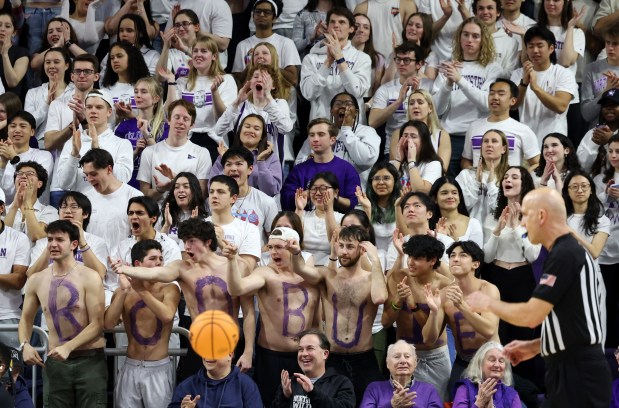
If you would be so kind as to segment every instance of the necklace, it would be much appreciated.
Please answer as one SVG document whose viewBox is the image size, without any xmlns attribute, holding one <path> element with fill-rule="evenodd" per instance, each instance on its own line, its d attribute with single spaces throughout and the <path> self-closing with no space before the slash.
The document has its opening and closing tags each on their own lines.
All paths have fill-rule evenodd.
<svg viewBox="0 0 619 408">
<path fill-rule="evenodd" d="M 52 263 L 51 268 L 52 277 L 56 279 L 61 278 L 59 283 L 58 284 L 60 286 L 65 279 L 65 278 L 75 270 L 77 266 L 77 261 L 74 261 L 74 265 L 71 270 L 70 270 L 63 275 L 55 275 L 54 272 L 54 263 Z"/>
</svg>

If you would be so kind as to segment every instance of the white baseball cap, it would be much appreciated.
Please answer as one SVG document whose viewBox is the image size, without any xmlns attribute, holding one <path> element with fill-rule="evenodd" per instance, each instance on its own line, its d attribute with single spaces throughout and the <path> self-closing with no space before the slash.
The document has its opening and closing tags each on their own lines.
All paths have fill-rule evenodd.
<svg viewBox="0 0 619 408">
<path fill-rule="evenodd" d="M 89 98 L 92 97 L 98 97 L 102 99 L 108 104 L 110 108 L 114 108 L 114 104 L 112 98 L 108 92 L 104 90 L 100 89 L 92 89 L 87 95 L 85 101 Z"/>
<path fill-rule="evenodd" d="M 4 192 L 0 187 L 0 201 L 4 203 L 5 203 L 6 197 Z"/>
<path fill-rule="evenodd" d="M 290 228 L 286 227 L 275 227 L 268 238 L 271 239 L 278 239 L 286 241 L 292 239 L 299 243 L 300 239 L 299 234 L 294 230 Z"/>
</svg>

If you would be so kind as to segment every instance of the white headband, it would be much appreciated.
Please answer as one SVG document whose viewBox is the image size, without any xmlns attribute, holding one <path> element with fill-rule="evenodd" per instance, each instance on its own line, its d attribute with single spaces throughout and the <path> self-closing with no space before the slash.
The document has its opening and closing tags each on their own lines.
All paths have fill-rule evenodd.
<svg viewBox="0 0 619 408">
<path fill-rule="evenodd" d="M 258 0 L 254 6 L 254 10 L 255 9 L 256 5 L 261 2 L 267 2 L 272 5 L 275 11 L 274 16 L 276 17 L 278 12 L 278 8 L 276 4 L 273 0 Z"/>
</svg>

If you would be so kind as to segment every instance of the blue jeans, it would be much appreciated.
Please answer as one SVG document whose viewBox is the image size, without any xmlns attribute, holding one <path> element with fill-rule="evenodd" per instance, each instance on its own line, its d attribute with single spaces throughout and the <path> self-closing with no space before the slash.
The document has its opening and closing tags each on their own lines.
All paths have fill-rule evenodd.
<svg viewBox="0 0 619 408">
<path fill-rule="evenodd" d="M 46 31 L 48 22 L 53 18 L 59 15 L 61 11 L 61 7 L 45 8 L 41 8 L 25 7 L 25 11 L 26 21 L 29 27 L 28 36 L 28 48 L 31 55 L 40 51 Z"/>
</svg>

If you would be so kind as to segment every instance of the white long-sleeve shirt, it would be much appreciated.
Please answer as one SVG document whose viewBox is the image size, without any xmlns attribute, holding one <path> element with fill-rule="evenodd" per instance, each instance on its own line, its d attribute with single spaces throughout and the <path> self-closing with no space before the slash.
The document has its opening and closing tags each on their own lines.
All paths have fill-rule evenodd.
<svg viewBox="0 0 619 408">
<path fill-rule="evenodd" d="M 88 190 L 91 186 L 83 175 L 82 170 L 79 166 L 80 159 L 71 155 L 73 141 L 72 138 L 66 142 L 58 159 L 57 173 L 53 180 L 52 187 L 52 191 L 57 190 L 69 190 L 78 191 L 83 193 Z M 131 178 L 134 166 L 133 159 L 133 149 L 130 141 L 115 136 L 112 130 L 108 128 L 99 137 L 99 147 L 107 151 L 111 154 L 114 161 L 114 165 L 113 172 L 117 179 L 126 184 Z M 92 147 L 92 140 L 85 130 L 81 134 L 81 148 L 79 153 L 80 157 L 84 156 Z"/>
<path fill-rule="evenodd" d="M 488 183 L 489 171 L 482 172 L 482 182 L 477 181 L 476 176 L 476 168 L 462 170 L 458 175 L 456 179 L 462 190 L 464 200 L 470 217 L 474 218 L 480 222 L 483 227 L 487 217 L 495 210 L 499 189 L 497 182 Z"/>
<path fill-rule="evenodd" d="M 365 189 L 369 171 L 378 158 L 380 143 L 380 138 L 373 127 L 362 125 L 357 125 L 355 129 L 349 126 L 342 126 L 338 135 L 335 143 L 332 148 L 335 155 L 351 163 L 359 174 L 361 181 L 361 187 Z M 309 156 L 312 152 L 307 138 L 297 156 L 296 165 L 308 159 Z"/>
<path fill-rule="evenodd" d="M 505 227 L 497 237 L 493 232 L 489 237 L 484 247 L 484 259 L 486 263 L 490 263 L 496 260 L 513 263 L 526 261 L 530 263 L 534 262 L 538 258 L 541 248 L 541 244 L 532 244 L 527 238 L 522 236 L 527 232 L 525 228 L 520 225 L 515 228 Z"/>
<path fill-rule="evenodd" d="M 330 101 L 337 94 L 345 91 L 353 95 L 357 100 L 361 111 L 364 106 L 363 97 L 371 86 L 371 74 L 372 70 L 370 57 L 365 53 L 354 48 L 349 40 L 342 52 L 349 69 L 341 72 L 334 61 L 330 67 L 324 65 L 327 55 L 327 48 L 320 43 L 314 46 L 309 53 L 303 60 L 301 71 L 300 87 L 302 95 L 311 102 L 310 120 L 321 117 L 330 118 Z M 364 117 L 363 112 L 360 112 L 360 117 Z"/>
<path fill-rule="evenodd" d="M 50 105 L 48 105 L 47 101 L 49 93 L 49 83 L 46 83 L 41 86 L 29 89 L 26 95 L 24 109 L 32 114 L 36 121 L 36 130 L 35 135 L 36 136 L 40 150 L 44 148 L 44 136 L 48 115 Z M 71 99 L 75 90 L 73 83 L 69 83 L 66 87 L 62 94 L 56 97 L 60 104 L 65 104 Z"/>
<path fill-rule="evenodd" d="M 442 120 L 443 127 L 449 134 L 464 135 L 472 122 L 488 114 L 488 101 L 489 87 L 504 70 L 501 66 L 493 62 L 484 67 L 476 61 L 465 61 L 460 71 L 461 77 L 458 82 L 450 85 L 446 77 L 441 74 L 438 75 L 434 85 L 434 103 L 438 110 L 438 115 L 443 115 Z"/>
<path fill-rule="evenodd" d="M 43 166 L 48 173 L 48 186 L 49 184 L 49 180 L 52 179 L 52 174 L 54 166 L 54 161 L 52 155 L 48 151 L 30 148 L 27 151 L 19 154 L 20 159 L 20 163 L 31 161 L 36 162 Z M 15 190 L 14 177 L 16 166 L 8 162 L 5 169 L 0 169 L 0 185 L 6 196 L 5 204 L 9 204 L 14 200 Z M 44 204 L 49 202 L 48 196 L 41 196 L 41 200 Z M 45 192 L 49 191 L 47 188 Z"/>
</svg>

